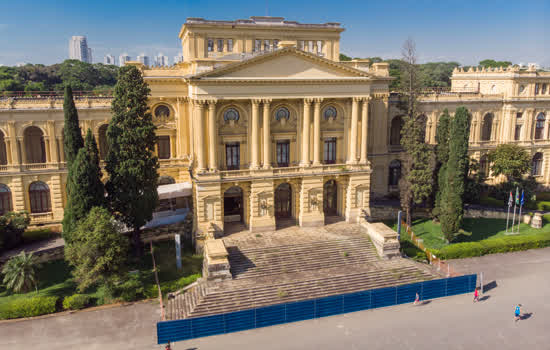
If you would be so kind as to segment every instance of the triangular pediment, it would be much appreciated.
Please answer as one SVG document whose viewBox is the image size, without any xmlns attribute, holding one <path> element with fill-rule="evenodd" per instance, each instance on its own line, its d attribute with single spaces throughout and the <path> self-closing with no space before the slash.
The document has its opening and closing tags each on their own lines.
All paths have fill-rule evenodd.
<svg viewBox="0 0 550 350">
<path fill-rule="evenodd" d="M 368 73 L 344 66 L 340 64 L 306 52 L 300 51 L 294 48 L 285 48 L 274 52 L 254 57 L 253 58 L 218 68 L 212 71 L 196 75 L 195 78 L 253 79 L 334 79 L 357 78 L 367 78 L 371 76 Z"/>
</svg>

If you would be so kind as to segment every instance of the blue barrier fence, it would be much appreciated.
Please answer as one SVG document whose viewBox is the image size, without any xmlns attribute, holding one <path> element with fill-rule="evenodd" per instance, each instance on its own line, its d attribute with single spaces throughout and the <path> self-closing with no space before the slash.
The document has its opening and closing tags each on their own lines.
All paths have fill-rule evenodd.
<svg viewBox="0 0 550 350">
<path fill-rule="evenodd" d="M 477 275 L 473 274 L 456 277 L 432 280 L 422 282 L 391 287 L 367 290 L 358 292 L 302 301 L 280 304 L 252 309 L 209 316 L 169 321 L 162 321 L 157 323 L 157 339 L 159 344 L 240 331 L 279 324 L 305 320 L 351 312 L 414 302 L 417 291 L 422 301 L 423 300 L 473 292 L 476 286 Z"/>
</svg>

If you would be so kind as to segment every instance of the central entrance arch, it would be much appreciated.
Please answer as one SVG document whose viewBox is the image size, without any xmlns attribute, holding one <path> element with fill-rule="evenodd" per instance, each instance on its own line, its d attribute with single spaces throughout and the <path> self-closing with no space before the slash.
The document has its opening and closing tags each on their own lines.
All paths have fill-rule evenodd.
<svg viewBox="0 0 550 350">
<path fill-rule="evenodd" d="M 234 186 L 225 191 L 224 196 L 224 223 L 234 222 L 243 223 L 243 216 L 244 212 L 243 207 L 243 192 L 241 188 L 237 186 Z"/>
<path fill-rule="evenodd" d="M 338 215 L 338 209 L 337 205 L 338 203 L 337 199 L 338 195 L 336 180 L 329 180 L 324 184 L 323 189 L 323 209 L 325 216 L 334 216 Z"/>
<path fill-rule="evenodd" d="M 292 190 L 290 184 L 286 183 L 282 183 L 276 188 L 275 193 L 275 215 L 276 219 L 283 219 L 292 217 Z"/>
</svg>

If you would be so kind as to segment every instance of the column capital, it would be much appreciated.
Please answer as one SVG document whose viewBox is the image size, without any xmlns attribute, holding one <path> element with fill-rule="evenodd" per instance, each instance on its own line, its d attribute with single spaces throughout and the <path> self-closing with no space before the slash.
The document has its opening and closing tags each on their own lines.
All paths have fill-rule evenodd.
<svg viewBox="0 0 550 350">
<path fill-rule="evenodd" d="M 251 99 L 251 104 L 254 105 L 259 105 L 262 101 L 262 99 Z"/>
<path fill-rule="evenodd" d="M 263 104 L 265 105 L 269 105 L 272 101 L 272 99 L 268 98 L 266 99 L 262 99 Z"/>
<path fill-rule="evenodd" d="M 356 97 L 352 97 L 352 101 L 355 102 L 359 102 L 363 100 L 364 98 L 365 97 L 361 97 L 355 96 Z"/>
<path fill-rule="evenodd" d="M 315 104 L 318 105 L 319 105 L 323 102 L 324 98 L 315 98 L 313 99 Z"/>
<path fill-rule="evenodd" d="M 200 108 L 204 108 L 204 106 L 207 102 L 207 100 L 205 99 L 193 99 L 192 101 L 193 105 Z"/>
<path fill-rule="evenodd" d="M 314 98 L 307 97 L 309 98 L 304 98 L 303 100 L 304 104 L 310 105 L 309 104 L 313 103 L 314 99 Z"/>
<path fill-rule="evenodd" d="M 216 107 L 215 106 L 217 102 L 217 99 L 209 99 L 205 102 L 209 105 L 209 109 L 210 108 Z"/>
<path fill-rule="evenodd" d="M 176 98 L 176 102 L 188 102 L 190 100 L 189 97 L 185 96 L 183 97 L 178 97 Z"/>
</svg>

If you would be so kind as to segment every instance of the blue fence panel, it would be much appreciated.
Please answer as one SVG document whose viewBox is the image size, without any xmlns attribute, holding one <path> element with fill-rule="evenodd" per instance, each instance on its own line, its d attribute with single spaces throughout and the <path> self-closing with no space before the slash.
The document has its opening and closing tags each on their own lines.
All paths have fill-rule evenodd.
<svg viewBox="0 0 550 350">
<path fill-rule="evenodd" d="M 365 291 L 348 294 L 344 295 L 344 305 L 343 309 L 345 313 L 357 311 L 371 309 L 371 290 Z"/>
<path fill-rule="evenodd" d="M 255 328 L 255 312 L 256 312 L 253 308 L 252 310 L 248 310 L 229 313 L 225 314 L 225 329 L 227 333 L 250 329 Z"/>
<path fill-rule="evenodd" d="M 304 320 L 311 319 L 315 317 L 315 301 L 313 300 L 306 301 L 290 303 L 286 305 L 286 322 L 291 322 Z"/>
<path fill-rule="evenodd" d="M 343 295 L 339 295 L 335 296 L 326 297 L 321 299 L 317 299 L 316 304 L 315 317 L 322 317 L 339 314 L 343 313 Z"/>
<path fill-rule="evenodd" d="M 208 316 L 191 319 L 191 325 L 192 329 L 193 337 L 201 337 L 225 333 L 224 313 L 219 315 Z"/>
<path fill-rule="evenodd" d="M 389 287 L 385 288 L 376 289 L 372 290 L 372 303 L 371 307 L 374 308 L 383 307 L 393 305 L 395 305 L 396 301 L 396 287 Z"/>
<path fill-rule="evenodd" d="M 439 279 L 437 280 L 432 280 L 423 282 L 423 287 L 422 291 L 421 300 L 433 299 L 445 296 L 446 290 L 446 283 L 447 279 Z"/>
<path fill-rule="evenodd" d="M 422 282 L 398 286 L 396 291 L 397 295 L 397 304 L 410 303 L 414 302 L 417 293 L 420 295 L 422 291 Z"/>
<path fill-rule="evenodd" d="M 428 281 L 392 287 L 369 290 L 317 299 L 270 306 L 260 308 L 202 317 L 170 321 L 157 322 L 157 334 L 158 344 L 183 340 L 256 328 L 338 314 L 411 302 L 413 301 L 418 291 L 422 300 L 472 292 L 476 288 L 477 274 Z"/>
<path fill-rule="evenodd" d="M 279 305 L 269 306 L 256 309 L 256 327 L 262 327 L 285 323 L 285 312 L 286 304 L 281 304 Z"/>
</svg>

